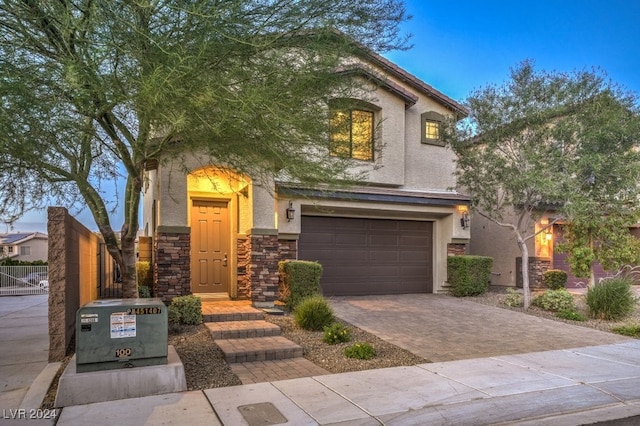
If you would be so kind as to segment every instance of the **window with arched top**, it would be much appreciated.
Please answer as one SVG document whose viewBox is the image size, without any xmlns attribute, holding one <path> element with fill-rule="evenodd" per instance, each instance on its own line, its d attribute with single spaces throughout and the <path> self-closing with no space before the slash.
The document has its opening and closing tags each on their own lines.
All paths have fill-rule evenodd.
<svg viewBox="0 0 640 426">
<path fill-rule="evenodd" d="M 438 113 L 431 111 L 421 114 L 421 143 L 428 144 L 442 146 L 446 145 L 442 139 L 442 124 L 444 120 L 444 116 Z"/>
<path fill-rule="evenodd" d="M 337 102 L 330 108 L 330 145 L 331 155 L 366 161 L 374 161 L 374 150 L 375 108 L 363 102 L 361 103 L 353 103 L 353 107 L 345 105 L 339 106 Z"/>
</svg>

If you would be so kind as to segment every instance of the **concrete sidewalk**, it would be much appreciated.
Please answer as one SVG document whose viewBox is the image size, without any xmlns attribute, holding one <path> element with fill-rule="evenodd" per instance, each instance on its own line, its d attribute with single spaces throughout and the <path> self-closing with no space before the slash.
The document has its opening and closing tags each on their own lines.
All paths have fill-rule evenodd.
<svg viewBox="0 0 640 426">
<path fill-rule="evenodd" d="M 42 402 L 52 378 L 58 370 L 60 363 L 48 365 L 49 334 L 48 325 L 48 295 L 31 295 L 27 296 L 6 296 L 0 297 L 0 342 L 2 342 L 0 353 L 0 413 L 19 408 L 28 410 L 38 408 Z"/>
<path fill-rule="evenodd" d="M 640 415 L 640 341 L 583 327 L 559 323 L 450 297 L 431 295 L 409 295 L 357 298 L 338 298 L 330 301 L 338 316 L 389 341 L 436 362 L 413 366 L 326 375 L 198 391 L 183 392 L 74 406 L 46 412 L 36 410 L 58 365 L 47 365 L 47 296 L 33 296 L 0 298 L 0 338 L 3 343 L 0 353 L 0 424 L 112 425 L 198 424 L 251 425 L 275 424 L 408 425 L 448 425 L 520 424 L 579 425 Z"/>
<path fill-rule="evenodd" d="M 273 382 L 147 397 L 64 408 L 58 417 L 58 426 L 89 424 L 93 426 L 119 424 L 142 425 L 168 424 L 211 425 L 257 425 L 286 423 L 296 425 L 475 425 L 509 424 L 532 425 L 579 425 L 640 415 L 640 341 L 634 340 L 618 344 L 436 363 Z"/>
</svg>

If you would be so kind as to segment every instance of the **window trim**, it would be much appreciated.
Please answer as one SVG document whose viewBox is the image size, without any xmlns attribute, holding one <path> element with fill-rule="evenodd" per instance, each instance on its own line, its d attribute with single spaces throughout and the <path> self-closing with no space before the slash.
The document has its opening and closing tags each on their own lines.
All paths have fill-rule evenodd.
<svg viewBox="0 0 640 426">
<path fill-rule="evenodd" d="M 432 111 L 428 111 L 421 114 L 421 123 L 420 127 L 421 143 L 424 144 L 439 146 L 445 146 L 445 143 L 442 139 L 442 124 L 444 120 L 444 116 L 436 112 Z M 438 126 L 438 138 L 428 138 L 426 134 L 426 129 L 427 123 L 436 123 Z"/>
<path fill-rule="evenodd" d="M 348 143 L 349 153 L 344 155 L 337 153 L 333 146 L 334 143 L 347 143 L 345 142 L 334 142 L 334 134 L 332 125 L 330 124 L 329 134 L 330 144 L 330 155 L 343 158 L 347 158 L 360 161 L 373 162 L 376 160 L 375 150 L 376 138 L 376 117 L 379 109 L 361 101 L 357 101 L 357 104 L 347 108 L 333 107 L 330 108 L 330 122 L 336 112 L 348 113 L 350 122 L 349 129 L 349 139 Z M 370 144 L 370 150 L 368 150 L 369 158 L 364 159 L 354 157 L 353 124 L 353 112 L 358 112 L 365 113 L 370 115 L 371 133 L 369 144 Z"/>
</svg>

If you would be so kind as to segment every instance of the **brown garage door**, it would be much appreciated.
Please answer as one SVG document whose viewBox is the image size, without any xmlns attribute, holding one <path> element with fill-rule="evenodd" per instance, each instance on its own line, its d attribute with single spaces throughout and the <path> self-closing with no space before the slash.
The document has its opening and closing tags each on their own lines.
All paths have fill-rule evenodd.
<svg viewBox="0 0 640 426">
<path fill-rule="evenodd" d="M 323 275 L 321 281 L 324 296 L 341 295 L 395 294 L 432 292 L 432 222 L 372 219 L 323 217 L 303 216 L 298 249 L 298 259 L 318 261 L 323 267 Z"/>
</svg>

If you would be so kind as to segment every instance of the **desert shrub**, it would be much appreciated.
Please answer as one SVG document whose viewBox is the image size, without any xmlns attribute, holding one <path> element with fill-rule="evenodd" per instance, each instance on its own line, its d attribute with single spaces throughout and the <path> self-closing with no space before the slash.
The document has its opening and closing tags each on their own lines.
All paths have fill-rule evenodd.
<svg viewBox="0 0 640 426">
<path fill-rule="evenodd" d="M 640 325 L 634 324 L 630 325 L 628 325 L 612 328 L 612 331 L 618 334 L 636 338 L 640 338 Z"/>
<path fill-rule="evenodd" d="M 507 306 L 512 307 L 519 307 L 523 305 L 523 299 L 522 295 L 512 288 L 508 288 L 507 291 L 507 295 L 504 300 L 504 304 Z"/>
<path fill-rule="evenodd" d="M 591 317 L 608 320 L 616 320 L 624 317 L 631 313 L 635 306 L 636 300 L 631 289 L 631 283 L 629 279 L 625 278 L 611 278 L 603 281 L 593 286 L 589 287 L 586 294 L 586 302 L 589 308 L 589 313 Z"/>
<path fill-rule="evenodd" d="M 335 319 L 333 311 L 326 300 L 321 295 L 315 295 L 305 298 L 299 302 L 293 312 L 294 319 L 297 325 L 306 330 L 317 331 L 321 331 L 325 327 L 331 325 Z"/>
<path fill-rule="evenodd" d="M 538 296 L 533 299 L 532 304 L 546 310 L 555 312 L 564 311 L 575 310 L 575 305 L 573 297 L 566 289 L 560 289 L 556 290 L 549 290 Z"/>
<path fill-rule="evenodd" d="M 488 288 L 493 260 L 491 257 L 479 256 L 449 256 L 447 259 L 447 270 L 448 282 L 451 286 L 451 294 L 456 297 L 473 296 L 484 294 Z"/>
<path fill-rule="evenodd" d="M 549 288 L 553 290 L 561 289 L 566 287 L 567 280 L 568 276 L 566 272 L 561 270 L 551 269 L 543 272 L 542 282 Z"/>
<path fill-rule="evenodd" d="M 151 296 L 151 292 L 148 286 L 144 286 L 144 285 L 138 287 L 138 293 L 140 298 L 150 298 Z"/>
<path fill-rule="evenodd" d="M 371 345 L 365 342 L 359 342 L 345 348 L 344 353 L 346 357 L 364 360 L 372 359 L 376 355 L 375 350 Z"/>
<path fill-rule="evenodd" d="M 172 299 L 168 309 L 168 321 L 175 324 L 182 324 L 191 325 L 200 324 L 202 321 L 202 315 L 201 300 L 198 296 L 189 295 L 187 296 L 179 296 Z"/>
<path fill-rule="evenodd" d="M 347 342 L 351 340 L 351 336 L 350 329 L 342 324 L 336 322 L 329 326 L 323 327 L 324 333 L 323 342 L 330 344 L 335 344 Z"/>
<path fill-rule="evenodd" d="M 288 309 L 292 310 L 305 298 L 313 295 L 320 294 L 320 278 L 322 274 L 322 266 L 317 262 L 288 260 L 279 262 L 278 266 L 280 278 L 279 287 L 280 294 L 279 299 L 283 301 Z"/>
<path fill-rule="evenodd" d="M 581 321 L 586 321 L 587 319 L 584 315 L 574 310 L 563 310 L 556 313 L 556 317 L 569 320 L 583 322 Z"/>
</svg>

